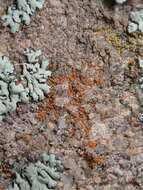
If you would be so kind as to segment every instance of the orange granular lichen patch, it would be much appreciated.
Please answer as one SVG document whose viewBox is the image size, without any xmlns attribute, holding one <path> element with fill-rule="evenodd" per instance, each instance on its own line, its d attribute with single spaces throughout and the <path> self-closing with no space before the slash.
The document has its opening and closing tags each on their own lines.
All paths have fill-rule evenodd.
<svg viewBox="0 0 143 190">
<path fill-rule="evenodd" d="M 0 173 L 9 174 L 11 175 L 11 168 L 9 164 L 2 162 L 0 162 Z"/>
<path fill-rule="evenodd" d="M 104 82 L 104 81 L 99 78 L 94 78 L 94 81 L 96 84 L 104 87 L 108 85 Z"/>
<path fill-rule="evenodd" d="M 102 164 L 104 163 L 102 162 L 106 160 L 106 158 L 104 157 L 95 157 L 93 161 L 89 161 L 88 163 L 90 167 L 98 166 Z"/>
<path fill-rule="evenodd" d="M 39 107 L 38 118 L 42 120 L 46 119 L 46 107 L 44 105 L 40 105 Z M 43 100 L 42 99 L 42 101 L 43 101 Z"/>
<path fill-rule="evenodd" d="M 94 148 L 101 142 L 98 140 L 94 141 L 90 141 L 89 143 L 89 147 Z"/>
<path fill-rule="evenodd" d="M 82 158 L 83 156 L 83 159 L 87 162 L 90 167 L 98 166 L 102 164 L 104 160 L 105 162 L 106 158 L 104 157 L 100 157 L 102 156 L 98 157 L 94 154 L 91 152 L 85 151 L 81 154 L 80 155 Z"/>
<path fill-rule="evenodd" d="M 44 120 L 46 117 L 46 112 L 45 111 L 41 111 L 39 112 L 38 113 L 38 118 L 41 118 L 39 119 Z"/>
<path fill-rule="evenodd" d="M 60 118 L 61 115 L 59 107 L 58 109 L 55 109 L 55 116 L 57 119 Z"/>
<path fill-rule="evenodd" d="M 98 144 L 100 143 L 98 140 L 94 141 L 90 138 L 91 126 L 86 124 L 86 122 L 89 118 L 88 119 L 88 114 L 86 114 L 84 107 L 81 106 L 84 105 L 84 100 L 85 91 L 88 90 L 89 86 L 96 85 L 94 84 L 101 86 L 106 86 L 107 84 L 101 79 L 96 77 L 93 81 L 90 81 L 91 76 L 90 78 L 89 74 L 85 74 L 81 76 L 79 73 L 75 72 L 71 73 L 72 74 L 63 73 L 58 77 L 50 77 L 50 80 L 49 85 L 55 86 L 64 83 L 62 82 L 66 82 L 68 83 L 67 94 L 71 99 L 70 103 L 65 104 L 63 108 L 59 107 L 60 106 L 55 105 L 56 90 L 52 89 L 47 98 L 42 101 L 42 105 L 39 108 L 38 117 L 43 120 L 46 118 L 46 114 L 48 114 L 52 110 L 55 115 L 56 120 L 60 117 L 61 117 L 62 109 L 64 109 L 67 111 L 66 122 L 70 127 L 69 128 L 69 134 L 68 138 L 76 138 L 77 134 L 78 134 L 77 131 L 79 131 L 81 144 L 84 144 L 86 148 L 85 149 L 81 155 L 83 159 L 87 161 L 88 165 L 92 167 L 95 166 L 99 165 L 106 159 L 102 157 L 98 157 L 94 154 L 90 152 L 87 152 L 86 149 L 88 147 L 91 149 L 95 149 Z M 109 115 L 102 111 L 95 108 L 95 112 L 100 114 L 101 115 L 101 119 L 105 120 L 108 116 Z M 99 69 L 100 73 L 104 72 L 99 62 L 99 66 L 97 70 Z M 92 102 L 88 101 L 88 104 L 92 106 L 91 107 L 95 106 L 95 102 L 91 101 Z M 72 105 L 76 107 L 76 111 L 75 112 L 71 111 L 71 110 Z"/>
<path fill-rule="evenodd" d="M 72 129 L 71 127 L 71 132 L 69 136 L 69 138 L 74 138 L 76 134 L 77 129 L 75 125 L 73 123 Z"/>
</svg>

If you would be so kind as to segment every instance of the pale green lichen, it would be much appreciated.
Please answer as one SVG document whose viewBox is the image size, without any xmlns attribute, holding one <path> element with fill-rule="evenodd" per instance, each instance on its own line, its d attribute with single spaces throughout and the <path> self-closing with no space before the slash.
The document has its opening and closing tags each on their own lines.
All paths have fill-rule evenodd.
<svg viewBox="0 0 143 190">
<path fill-rule="evenodd" d="M 138 60 L 140 70 L 141 69 L 143 69 L 143 57 L 139 57 Z M 140 88 L 143 89 L 143 76 L 140 76 L 139 79 Z"/>
<path fill-rule="evenodd" d="M 143 57 L 139 57 L 138 59 L 139 65 L 140 68 L 143 69 Z"/>
<path fill-rule="evenodd" d="M 4 80 L 5 82 L 12 81 L 10 80 L 14 79 L 14 68 L 9 59 L 9 58 L 0 52 L 0 79 Z"/>
<path fill-rule="evenodd" d="M 10 112 L 14 110 L 15 110 L 18 102 L 22 102 L 22 98 L 23 99 L 27 97 L 26 91 L 25 91 L 23 86 L 21 86 L 21 84 L 16 85 L 17 80 L 14 72 L 14 68 L 10 61 L 8 57 L 4 56 L 1 52 L 0 55 L 0 121 L 3 117 L 3 114 L 7 114 L 5 113 Z"/>
<path fill-rule="evenodd" d="M 7 15 L 5 15 L 1 17 L 3 21 L 4 20 L 5 21 L 3 25 L 6 26 L 10 26 L 12 34 L 13 33 L 14 33 L 18 31 L 19 31 L 20 26 L 21 22 L 23 22 L 27 25 L 30 24 L 30 16 L 25 12 L 21 10 L 16 9 L 16 6 L 11 6 L 8 8 Z"/>
<path fill-rule="evenodd" d="M 0 18 L 4 21 L 3 26 L 9 26 L 11 30 L 11 33 L 15 33 L 19 31 L 20 25 L 23 21 L 26 25 L 29 25 L 30 23 L 30 15 L 33 15 L 31 14 L 37 10 L 35 9 L 40 9 L 42 8 L 45 1 L 46 0 L 17 0 L 17 5 L 10 6 L 7 11 L 7 12 L 8 13 Z"/>
<path fill-rule="evenodd" d="M 114 1 L 118 4 L 122 4 L 126 2 L 126 0 L 116 0 Z"/>
<path fill-rule="evenodd" d="M 55 188 L 57 184 L 57 180 L 61 179 L 60 178 L 59 170 L 60 171 L 64 170 L 63 169 L 63 167 L 60 161 L 56 159 L 55 155 L 51 154 L 50 155 L 44 154 L 42 154 L 39 158 L 39 159 L 36 163 L 32 163 L 26 168 L 22 170 L 20 174 L 16 173 L 15 179 L 13 183 L 8 189 L 9 190 L 47 190 L 53 188 Z"/>
<path fill-rule="evenodd" d="M 42 63 L 37 63 L 38 60 L 37 57 L 39 57 L 41 55 L 41 51 L 39 51 L 25 50 L 27 51 L 23 53 L 26 55 L 29 62 L 29 63 L 23 65 L 23 75 L 22 77 L 26 78 L 28 86 L 29 95 L 35 100 L 40 100 L 44 99 L 45 95 L 47 95 L 49 92 L 50 88 L 46 83 L 47 78 L 51 75 L 51 71 L 47 70 L 46 69 L 48 65 L 49 64 L 47 60 L 45 61 L 40 62 Z M 34 63 L 35 61 L 36 63 Z"/>
<path fill-rule="evenodd" d="M 25 54 L 29 62 L 24 64 L 23 65 L 22 75 L 20 77 L 20 82 L 19 79 L 16 74 L 13 66 L 10 61 L 8 57 L 3 55 L 4 54 L 0 53 L 0 120 L 2 120 L 4 114 L 16 110 L 17 106 L 17 103 L 28 103 L 30 99 L 37 100 L 41 100 L 45 98 L 45 94 L 46 96 L 51 88 L 46 84 L 47 77 L 51 75 L 51 71 L 47 70 L 48 62 L 47 60 L 41 62 L 37 62 L 39 57 L 40 56 L 42 52 L 40 51 L 27 50 Z M 27 83 L 26 87 L 24 87 L 23 82 L 24 79 Z"/>
<path fill-rule="evenodd" d="M 34 63 L 38 61 L 38 57 L 42 55 L 42 51 L 40 50 L 35 51 L 27 49 L 22 53 L 26 56 L 27 56 L 27 59 L 29 63 Z"/>
<path fill-rule="evenodd" d="M 45 1 L 46 0 L 17 0 L 17 7 L 19 10 L 23 10 L 27 12 L 28 14 L 36 11 L 36 9 L 42 9 L 43 5 Z"/>
<path fill-rule="evenodd" d="M 127 29 L 129 33 L 135 32 L 138 31 L 142 33 L 143 33 L 143 10 L 138 10 L 140 11 L 132 11 L 130 14 L 130 21 L 129 21 Z"/>
</svg>

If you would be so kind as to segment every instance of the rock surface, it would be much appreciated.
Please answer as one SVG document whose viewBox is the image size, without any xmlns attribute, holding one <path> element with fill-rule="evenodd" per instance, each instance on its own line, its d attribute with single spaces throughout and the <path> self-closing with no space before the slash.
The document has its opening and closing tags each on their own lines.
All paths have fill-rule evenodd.
<svg viewBox="0 0 143 190">
<path fill-rule="evenodd" d="M 23 24 L 23 28 L 14 36 L 10 34 L 7 28 L 0 28 L 0 51 L 11 58 L 16 70 L 19 75 L 25 59 L 20 53 L 26 48 L 31 48 L 35 50 L 41 49 L 43 53 L 42 59 L 50 59 L 49 70 L 53 72 L 47 83 L 52 86 L 52 90 L 43 101 L 34 101 L 26 105 L 18 105 L 17 111 L 7 114 L 5 121 L 0 124 L 0 172 L 2 175 L 0 177 L 1 189 L 6 187 L 11 181 L 10 177 L 13 172 L 19 170 L 35 159 L 38 153 L 48 152 L 57 155 L 64 164 L 66 168 L 60 181 L 57 187 L 58 190 L 122 190 L 143 190 L 142 173 L 143 160 L 142 127 L 143 121 L 142 117 L 143 111 L 143 93 L 138 80 L 143 73 L 138 64 L 138 58 L 142 56 L 142 47 L 141 42 L 143 39 L 142 35 L 136 34 L 129 35 L 126 31 L 130 12 L 134 7 L 134 3 L 126 3 L 122 5 L 118 5 L 113 1 L 89 0 L 74 0 L 70 1 L 64 0 L 60 1 L 56 0 L 47 2 L 45 8 L 31 16 L 31 25 L 27 26 Z M 6 7 L 12 3 L 7 0 L 1 0 L 0 9 L 0 15 L 3 15 Z M 142 1 L 139 0 L 135 2 L 137 6 L 141 6 Z"/>
</svg>

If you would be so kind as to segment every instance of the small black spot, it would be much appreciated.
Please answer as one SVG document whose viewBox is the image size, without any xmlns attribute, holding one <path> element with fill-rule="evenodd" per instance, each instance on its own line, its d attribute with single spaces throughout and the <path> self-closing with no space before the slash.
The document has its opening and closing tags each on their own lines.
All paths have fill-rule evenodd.
<svg viewBox="0 0 143 190">
<path fill-rule="evenodd" d="M 104 0 L 103 2 L 106 7 L 110 9 L 115 5 L 115 0 Z"/>
</svg>

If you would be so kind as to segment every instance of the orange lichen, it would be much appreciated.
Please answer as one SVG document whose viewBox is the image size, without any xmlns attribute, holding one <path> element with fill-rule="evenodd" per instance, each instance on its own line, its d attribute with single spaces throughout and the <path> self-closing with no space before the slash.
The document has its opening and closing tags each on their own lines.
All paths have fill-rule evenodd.
<svg viewBox="0 0 143 190">
<path fill-rule="evenodd" d="M 44 120 L 46 117 L 46 112 L 45 111 L 42 111 L 38 112 L 38 117 L 42 120 Z"/>
<path fill-rule="evenodd" d="M 82 155 L 83 159 L 87 161 L 88 165 L 93 167 L 94 166 L 100 165 L 105 158 L 96 156 L 96 155 L 86 150 L 87 147 L 91 149 L 95 149 L 98 144 L 100 143 L 99 140 L 93 141 L 95 140 L 92 141 L 90 137 L 91 127 L 92 126 L 88 125 L 86 121 L 89 120 L 88 114 L 86 112 L 84 108 L 85 102 L 93 108 L 94 106 L 94 112 L 95 112 L 101 115 L 100 116 L 101 120 L 107 119 L 109 115 L 108 112 L 102 111 L 98 109 L 95 108 L 95 106 L 96 102 L 91 100 L 86 101 L 85 95 L 89 88 L 95 85 L 104 87 L 108 85 L 107 84 L 102 78 L 98 77 L 97 77 L 92 80 L 89 74 L 82 74 L 82 75 L 77 72 L 74 71 L 70 73 L 70 74 L 66 72 L 61 74 L 59 77 L 55 77 L 51 76 L 49 80 L 49 84 L 53 86 L 59 85 L 65 82 L 67 83 L 67 96 L 70 97 L 70 101 L 66 104 L 61 107 L 56 105 L 55 104 L 56 90 L 52 89 L 47 98 L 42 101 L 41 104 L 38 115 L 42 118 L 40 119 L 45 119 L 45 115 L 51 112 L 51 110 L 54 114 L 56 119 L 60 118 L 61 117 L 62 109 L 63 109 L 67 112 L 66 119 L 66 123 L 69 127 L 68 128 L 69 135 L 67 135 L 67 138 L 76 138 L 78 133 L 79 135 L 80 133 L 80 141 L 84 146 L 85 150 L 84 150 Z M 102 76 L 105 71 L 103 68 L 103 63 L 102 65 L 99 61 L 96 65 L 96 69 L 101 75 Z M 71 111 L 72 106 L 76 107 L 76 111 Z M 44 105 L 43 107 L 41 106 Z"/>
<path fill-rule="evenodd" d="M 74 138 L 76 134 L 77 129 L 76 126 L 73 125 L 71 129 L 71 134 L 70 132 L 69 138 Z"/>
<path fill-rule="evenodd" d="M 83 157 L 83 159 L 87 162 L 90 167 L 97 166 L 101 165 L 103 162 L 104 161 L 107 159 L 104 157 L 99 156 L 101 157 L 94 156 L 96 155 L 91 152 L 85 151 L 79 155 L 82 157 Z"/>
<path fill-rule="evenodd" d="M 104 81 L 99 78 L 94 78 L 94 81 L 97 85 L 105 87 L 103 86 L 107 86 L 107 85 Z"/>
<path fill-rule="evenodd" d="M 94 141 L 90 141 L 89 143 L 89 147 L 94 148 L 101 142 L 98 140 Z"/>
<path fill-rule="evenodd" d="M 0 173 L 2 173 L 2 172 L 6 174 L 10 174 L 11 176 L 11 168 L 9 164 L 8 163 L 0 162 Z"/>
</svg>

